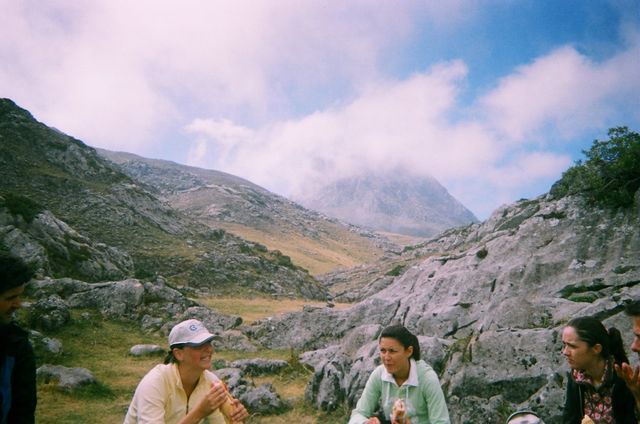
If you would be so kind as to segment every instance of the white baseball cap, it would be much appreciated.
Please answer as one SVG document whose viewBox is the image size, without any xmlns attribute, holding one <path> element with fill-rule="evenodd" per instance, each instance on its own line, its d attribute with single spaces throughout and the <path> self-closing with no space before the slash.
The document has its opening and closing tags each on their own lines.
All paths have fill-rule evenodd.
<svg viewBox="0 0 640 424">
<path fill-rule="evenodd" d="M 183 345 L 181 344 L 196 346 L 204 344 L 211 341 L 215 336 L 209 332 L 199 320 L 191 319 L 179 323 L 173 327 L 168 337 L 169 345 L 172 349 L 176 345 Z"/>
<path fill-rule="evenodd" d="M 544 423 L 535 412 L 528 410 L 521 410 L 523 411 L 518 411 L 510 415 L 507 420 L 507 424 L 544 424 Z"/>
</svg>

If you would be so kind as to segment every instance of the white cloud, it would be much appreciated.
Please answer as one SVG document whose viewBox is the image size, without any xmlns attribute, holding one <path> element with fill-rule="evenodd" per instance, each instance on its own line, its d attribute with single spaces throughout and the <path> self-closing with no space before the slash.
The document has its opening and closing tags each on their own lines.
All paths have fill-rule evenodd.
<svg viewBox="0 0 640 424">
<path fill-rule="evenodd" d="M 260 2 L 188 0 L 180 3 L 150 0 L 131 2 L 120 0 L 109 1 L 49 2 L 1 0 L 3 24 L 0 28 L 0 55 L 5 66 L 0 68 L 0 88 L 4 96 L 12 98 L 44 120 L 92 144 L 115 148 L 129 147 L 141 151 L 169 126 L 174 126 L 197 111 L 200 115 L 263 122 L 275 115 L 286 116 L 309 95 L 342 80 L 343 90 L 350 91 L 354 83 L 376 75 L 381 52 L 406 35 L 412 26 L 411 12 L 418 3 L 381 1 L 373 8 L 366 2 L 303 2 L 291 0 Z"/>
<path fill-rule="evenodd" d="M 487 119 L 493 127 L 509 140 L 517 143 L 533 137 L 541 127 L 552 126 L 561 136 L 570 137 L 584 132 L 589 129 L 601 128 L 614 112 L 621 102 L 630 105 L 640 97 L 640 43 L 635 42 L 626 50 L 601 63 L 596 63 L 577 52 L 573 47 L 565 46 L 537 59 L 533 63 L 519 67 L 513 74 L 502 79 L 495 89 L 479 100 L 479 108 L 483 110 Z"/>
<path fill-rule="evenodd" d="M 313 184 L 368 169 L 403 167 L 438 178 L 461 200 L 479 215 L 530 186 L 547 183 L 558 176 L 569 160 L 560 145 L 592 128 L 602 129 L 623 110 L 640 120 L 640 39 L 633 22 L 624 28 L 627 48 L 598 63 L 570 46 L 560 47 L 517 68 L 481 97 L 461 103 L 460 97 L 474 71 L 460 60 L 441 63 L 397 81 L 384 73 L 389 61 L 398 60 L 412 37 L 426 26 L 450 31 L 482 13 L 482 0 L 377 2 L 374 8 L 367 0 L 342 2 L 298 1 L 225 1 L 187 0 L 180 3 L 152 0 L 126 1 L 0 0 L 3 23 L 0 27 L 0 91 L 43 121 L 93 145 L 143 154 L 170 134 L 185 138 L 184 151 L 190 164 L 221 169 L 247 178 L 284 194 L 299 193 Z"/>
</svg>

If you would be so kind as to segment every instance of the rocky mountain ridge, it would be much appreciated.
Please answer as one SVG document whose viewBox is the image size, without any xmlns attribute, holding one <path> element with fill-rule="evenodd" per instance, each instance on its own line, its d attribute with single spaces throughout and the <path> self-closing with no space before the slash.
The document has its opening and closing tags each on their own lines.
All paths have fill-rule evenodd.
<svg viewBox="0 0 640 424">
<path fill-rule="evenodd" d="M 122 263 L 119 273 L 149 279 L 162 275 L 174 286 L 186 286 L 213 293 L 236 292 L 257 292 L 324 299 L 328 295 L 323 286 L 305 271 L 292 263 L 289 257 L 258 244 L 249 242 L 219 229 L 210 229 L 161 201 L 146 187 L 123 173 L 82 142 L 38 122 L 26 111 L 7 99 L 0 99 L 0 192 L 7 207 L 7 199 L 18 199 L 18 209 L 3 215 L 3 247 L 18 253 L 19 247 L 14 243 L 18 229 L 22 235 L 39 233 L 40 239 L 32 249 L 44 251 L 36 260 L 40 265 L 56 263 L 67 270 L 71 262 L 100 263 L 109 268 L 105 260 L 89 259 L 95 252 L 87 248 L 64 251 L 63 247 L 79 236 L 87 246 L 110 246 L 103 249 L 128 255 L 133 264 L 126 264 L 127 260 L 114 260 Z M 69 276 L 55 271 L 57 266 L 42 266 L 44 276 Z M 45 241 L 48 235 L 58 233 L 63 240 Z M 59 257 L 82 250 L 85 257 Z M 82 273 L 73 275 L 95 281 L 100 276 L 88 277 Z M 56 219 L 45 219 L 45 215 Z"/>
<path fill-rule="evenodd" d="M 311 189 L 296 200 L 307 207 L 351 223 L 371 229 L 420 237 L 431 237 L 449 228 L 467 225 L 478 221 L 476 217 L 444 188 L 435 178 L 418 175 L 403 168 L 389 171 L 376 171 L 338 180 L 315 190 Z"/>
<path fill-rule="evenodd" d="M 383 255 L 384 251 L 397 251 L 398 247 L 376 233 L 341 222 L 305 208 L 244 179 L 222 172 L 183 165 L 168 161 L 141 157 L 133 154 L 99 149 L 98 153 L 117 164 L 124 173 L 153 190 L 161 199 L 176 209 L 213 228 L 220 228 L 280 251 L 315 274 L 328 271 L 338 266 L 344 267 L 364 262 L 373 262 Z"/>
</svg>

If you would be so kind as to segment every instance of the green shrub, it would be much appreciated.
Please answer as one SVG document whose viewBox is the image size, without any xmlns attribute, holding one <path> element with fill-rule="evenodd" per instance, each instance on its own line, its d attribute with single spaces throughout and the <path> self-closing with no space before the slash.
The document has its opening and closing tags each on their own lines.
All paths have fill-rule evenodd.
<svg viewBox="0 0 640 424">
<path fill-rule="evenodd" d="M 397 276 L 401 275 L 401 274 L 405 268 L 405 265 L 399 264 L 400 265 L 396 265 L 393 269 L 386 273 L 387 276 Z"/>
<path fill-rule="evenodd" d="M 9 192 L 2 194 L 4 198 L 4 204 L 13 215 L 21 215 L 26 222 L 31 223 L 36 216 L 44 210 L 44 207 L 43 207 L 34 201 L 24 196 Z"/>
<path fill-rule="evenodd" d="M 608 130 L 609 140 L 601 141 L 595 140 L 589 151 L 583 151 L 587 159 L 583 162 L 579 159 L 575 165 L 564 172 L 560 180 L 553 185 L 550 191 L 553 196 L 558 198 L 570 195 L 581 195 L 591 204 L 599 204 L 613 208 L 624 207 L 629 207 L 633 205 L 635 192 L 640 189 L 640 134 L 630 131 L 625 127 L 618 127 Z"/>
<path fill-rule="evenodd" d="M 486 248 L 482 248 L 482 249 L 476 252 L 476 256 L 480 259 L 484 259 L 488 254 L 488 250 Z"/>
</svg>

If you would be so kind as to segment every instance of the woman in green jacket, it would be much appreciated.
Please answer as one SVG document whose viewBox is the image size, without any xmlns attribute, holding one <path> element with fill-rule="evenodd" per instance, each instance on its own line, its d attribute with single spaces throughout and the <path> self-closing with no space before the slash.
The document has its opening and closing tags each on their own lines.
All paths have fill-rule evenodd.
<svg viewBox="0 0 640 424">
<path fill-rule="evenodd" d="M 379 339 L 379 351 L 382 364 L 373 371 L 355 408 L 352 412 L 349 424 L 381 424 L 381 420 L 374 415 L 378 410 L 382 410 L 383 420 L 391 420 L 392 424 L 450 424 L 448 411 L 443 393 L 436 373 L 426 362 L 420 359 L 420 347 L 416 336 L 399 324 L 385 328 L 382 332 Z M 403 400 L 408 420 L 402 423 L 393 420 L 392 414 L 394 405 L 398 399 Z"/>
</svg>

